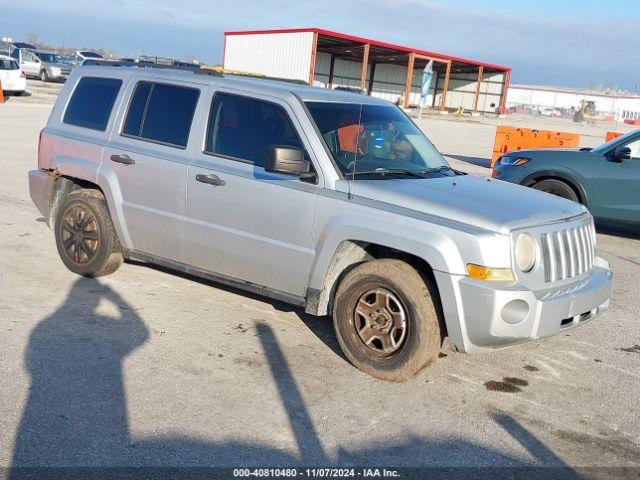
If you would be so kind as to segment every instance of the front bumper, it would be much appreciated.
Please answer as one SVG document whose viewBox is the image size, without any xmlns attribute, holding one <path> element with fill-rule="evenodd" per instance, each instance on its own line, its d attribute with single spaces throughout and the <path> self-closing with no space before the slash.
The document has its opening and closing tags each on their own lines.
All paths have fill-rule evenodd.
<svg viewBox="0 0 640 480">
<path fill-rule="evenodd" d="M 56 81 L 63 82 L 67 80 L 70 74 L 64 71 L 56 74 L 50 70 L 47 70 L 48 78 L 51 81 Z"/>
<path fill-rule="evenodd" d="M 608 308 L 611 291 L 612 274 L 606 261 L 597 256 L 593 269 L 588 277 L 567 285 L 534 292 L 520 286 L 504 287 L 462 276 L 439 273 L 437 279 L 441 294 L 448 330 L 454 349 L 468 353 L 480 353 L 541 338 L 551 336 L 589 321 Z"/>
<path fill-rule="evenodd" d="M 50 213 L 51 193 L 53 182 L 51 177 L 48 173 L 41 170 L 32 170 L 28 172 L 30 196 L 33 202 L 44 218 L 46 223 L 50 226 Z"/>
</svg>

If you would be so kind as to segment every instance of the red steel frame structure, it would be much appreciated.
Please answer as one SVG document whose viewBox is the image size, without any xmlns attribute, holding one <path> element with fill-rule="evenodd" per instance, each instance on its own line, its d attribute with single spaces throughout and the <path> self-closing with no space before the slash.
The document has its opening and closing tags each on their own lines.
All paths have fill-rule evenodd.
<svg viewBox="0 0 640 480">
<path fill-rule="evenodd" d="M 225 31 L 225 47 L 227 36 L 235 35 L 246 35 L 292 33 L 313 33 L 313 43 L 310 63 L 309 84 L 313 83 L 315 71 L 317 53 L 324 43 L 323 51 L 328 51 L 329 47 L 337 51 L 350 52 L 350 59 L 362 61 L 362 67 L 360 85 L 361 89 L 370 93 L 373 85 L 373 74 L 376 63 L 369 60 L 381 59 L 387 63 L 403 64 L 407 66 L 407 71 L 404 98 L 404 106 L 408 108 L 414 70 L 418 61 L 425 64 L 428 60 L 433 60 L 435 65 L 444 75 L 444 83 L 439 108 L 444 111 L 452 68 L 456 67 L 457 71 L 477 71 L 477 83 L 473 110 L 477 113 L 483 75 L 488 72 L 500 72 L 504 74 L 499 111 L 503 114 L 505 110 L 506 98 L 510 80 L 511 68 L 504 66 L 393 44 L 318 28 L 292 28 L 284 29 L 238 31 Z M 333 82 L 333 66 L 335 57 L 332 52 L 328 85 L 331 87 Z M 370 64 L 372 69 L 371 77 L 367 86 L 367 70 Z M 351 52 L 355 50 L 362 53 L 358 58 Z M 341 42 L 332 46 L 331 42 Z M 224 51 L 223 53 L 223 68 L 224 66 Z"/>
</svg>

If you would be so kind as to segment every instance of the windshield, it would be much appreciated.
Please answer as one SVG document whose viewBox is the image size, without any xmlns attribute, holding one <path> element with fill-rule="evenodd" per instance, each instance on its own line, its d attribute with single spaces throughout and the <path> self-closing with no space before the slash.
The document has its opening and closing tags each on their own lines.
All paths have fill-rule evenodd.
<svg viewBox="0 0 640 480">
<path fill-rule="evenodd" d="M 402 173 L 410 175 L 432 170 L 449 168 L 443 157 L 409 118 L 397 106 L 317 102 L 306 102 L 308 109 L 337 165 L 345 176 L 360 177 L 370 174 L 389 172 Z"/>
<path fill-rule="evenodd" d="M 66 58 L 60 55 L 49 53 L 37 53 L 38 57 L 44 62 L 51 63 L 64 63 Z"/>
</svg>

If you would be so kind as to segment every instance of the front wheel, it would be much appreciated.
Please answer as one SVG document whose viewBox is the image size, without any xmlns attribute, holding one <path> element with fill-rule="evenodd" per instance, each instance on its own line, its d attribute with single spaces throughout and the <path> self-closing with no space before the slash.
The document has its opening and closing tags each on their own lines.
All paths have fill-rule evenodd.
<svg viewBox="0 0 640 480">
<path fill-rule="evenodd" d="M 417 270 L 405 262 L 393 259 L 384 259 L 367 262 L 358 266 L 346 275 L 336 293 L 333 312 L 334 328 L 341 348 L 352 364 L 364 372 L 382 380 L 400 382 L 409 379 L 436 359 L 442 344 L 442 336 L 435 304 L 437 293 L 435 287 L 423 278 Z"/>
<path fill-rule="evenodd" d="M 49 79 L 48 75 L 45 69 L 40 72 L 40 78 L 42 82 L 47 82 Z"/>
<path fill-rule="evenodd" d="M 110 274 L 117 270 L 123 261 L 121 249 L 104 197 L 100 191 L 89 189 L 81 189 L 72 192 L 64 198 L 56 213 L 54 228 L 57 247 L 60 257 L 67 268 L 77 274 L 88 277 L 97 277 Z"/>
<path fill-rule="evenodd" d="M 555 179 L 547 179 L 536 183 L 531 187 L 537 190 L 552 194 L 575 202 L 579 202 L 578 196 L 571 186 L 563 181 Z"/>
</svg>

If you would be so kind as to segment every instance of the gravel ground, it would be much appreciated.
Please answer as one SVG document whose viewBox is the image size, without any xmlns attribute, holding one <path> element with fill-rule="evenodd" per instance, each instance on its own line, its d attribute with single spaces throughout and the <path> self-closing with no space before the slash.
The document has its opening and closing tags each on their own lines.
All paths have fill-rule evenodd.
<svg viewBox="0 0 640 480">
<path fill-rule="evenodd" d="M 282 466 L 286 465 L 469 466 L 640 466 L 640 340 L 638 284 L 640 253 L 637 233 L 599 232 L 598 253 L 612 262 L 615 278 L 611 309 L 592 323 L 547 340 L 473 357 L 444 349 L 436 365 L 405 384 L 389 384 L 368 377 L 349 365 L 340 353 L 328 319 L 311 317 L 296 309 L 207 282 L 140 265 L 126 264 L 112 276 L 97 280 L 81 279 L 67 271 L 59 260 L 51 231 L 41 221 L 29 198 L 26 172 L 35 165 L 38 134 L 50 112 L 50 101 L 33 96 L 0 105 L 0 136 L 2 171 L 0 187 L 0 466 Z M 608 126 L 584 128 L 559 121 L 525 118 L 464 120 L 436 115 L 423 118 L 421 126 L 457 167 L 484 176 L 497 122 L 585 130 L 584 144 L 598 144 Z"/>
</svg>

